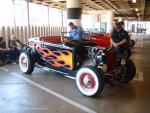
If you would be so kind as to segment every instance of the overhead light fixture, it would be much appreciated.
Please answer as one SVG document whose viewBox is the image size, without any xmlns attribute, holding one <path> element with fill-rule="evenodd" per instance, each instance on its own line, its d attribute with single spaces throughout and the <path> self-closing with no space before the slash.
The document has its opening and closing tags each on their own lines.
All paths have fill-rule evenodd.
<svg viewBox="0 0 150 113">
<path fill-rule="evenodd" d="M 136 0 L 132 0 L 133 3 L 136 3 Z"/>
<path fill-rule="evenodd" d="M 124 19 L 120 17 L 118 19 L 119 23 L 120 22 Z"/>
<path fill-rule="evenodd" d="M 135 11 L 138 11 L 138 8 L 135 8 Z"/>
<path fill-rule="evenodd" d="M 137 16 L 139 16 L 139 13 L 137 13 Z"/>
</svg>

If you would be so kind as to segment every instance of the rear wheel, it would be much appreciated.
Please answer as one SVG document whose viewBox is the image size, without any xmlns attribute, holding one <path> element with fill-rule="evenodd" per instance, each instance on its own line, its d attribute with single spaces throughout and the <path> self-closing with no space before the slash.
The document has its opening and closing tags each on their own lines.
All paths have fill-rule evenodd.
<svg viewBox="0 0 150 113">
<path fill-rule="evenodd" d="M 135 76 L 136 72 L 136 68 L 134 63 L 129 59 L 128 60 L 127 58 L 126 63 L 122 68 L 122 70 L 121 74 L 118 75 L 121 77 L 118 77 L 122 80 L 121 81 L 126 83 L 132 80 Z"/>
<path fill-rule="evenodd" d="M 34 68 L 34 62 L 32 58 L 30 53 L 28 52 L 23 52 L 20 54 L 19 61 L 19 65 L 22 72 L 26 74 L 31 74 L 33 72 Z"/>
<path fill-rule="evenodd" d="M 76 75 L 76 83 L 78 88 L 83 95 L 93 97 L 99 95 L 102 91 L 104 86 L 104 82 L 102 78 L 102 74 L 101 73 L 97 73 L 99 72 L 93 67 L 91 66 L 88 66 L 84 67 L 80 69 L 79 70 Z"/>
<path fill-rule="evenodd" d="M 135 42 L 132 38 L 130 41 L 130 45 L 132 48 L 135 44 Z"/>
<path fill-rule="evenodd" d="M 130 48 L 126 48 L 124 51 L 124 57 L 127 58 L 131 57 L 131 55 L 132 53 Z"/>
</svg>

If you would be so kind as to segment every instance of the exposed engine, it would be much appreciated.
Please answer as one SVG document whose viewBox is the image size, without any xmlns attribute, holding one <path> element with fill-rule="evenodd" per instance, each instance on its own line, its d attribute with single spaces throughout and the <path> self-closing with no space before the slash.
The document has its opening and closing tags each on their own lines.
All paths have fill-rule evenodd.
<svg viewBox="0 0 150 113">
<path fill-rule="evenodd" d="M 106 67 L 106 56 L 104 52 L 104 48 L 102 48 L 95 46 L 97 47 L 94 47 L 88 48 L 88 57 L 90 58 L 92 65 L 105 70 L 106 71 L 107 70 Z"/>
</svg>

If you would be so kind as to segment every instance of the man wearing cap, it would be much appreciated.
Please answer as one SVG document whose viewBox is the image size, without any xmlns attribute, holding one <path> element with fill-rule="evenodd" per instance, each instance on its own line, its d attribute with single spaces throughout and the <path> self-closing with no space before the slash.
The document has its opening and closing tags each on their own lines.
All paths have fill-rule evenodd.
<svg viewBox="0 0 150 113">
<path fill-rule="evenodd" d="M 122 27 L 122 23 L 119 22 L 115 24 L 114 29 L 112 33 L 112 36 L 110 40 L 113 47 L 116 49 L 117 55 L 121 52 L 122 52 L 123 49 L 128 42 L 128 34 Z"/>
<path fill-rule="evenodd" d="M 112 36 L 111 41 L 112 45 L 116 48 L 118 48 L 122 46 L 127 43 L 128 37 L 128 33 L 122 28 L 122 24 L 121 23 L 117 23 L 115 26 L 115 28 L 112 33 Z"/>
</svg>

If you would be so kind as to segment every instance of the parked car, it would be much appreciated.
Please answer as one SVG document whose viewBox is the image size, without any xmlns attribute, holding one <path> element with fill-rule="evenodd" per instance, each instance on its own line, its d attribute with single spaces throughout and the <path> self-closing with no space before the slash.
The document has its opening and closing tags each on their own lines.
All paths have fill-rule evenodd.
<svg viewBox="0 0 150 113">
<path fill-rule="evenodd" d="M 62 34 L 61 38 L 58 36 L 41 37 L 33 38 L 29 39 L 27 44 L 26 51 L 22 52 L 19 58 L 19 65 L 22 72 L 26 74 L 30 74 L 33 72 L 35 65 L 37 65 L 44 69 L 56 72 L 61 73 L 67 77 L 72 78 L 76 80 L 76 84 L 79 90 L 83 95 L 91 97 L 99 95 L 103 90 L 104 86 L 104 82 L 106 79 L 111 81 L 114 80 L 118 80 L 124 82 L 128 82 L 133 79 L 136 73 L 136 68 L 134 63 L 129 59 L 122 56 L 120 59 L 116 59 L 115 52 L 113 49 L 100 47 L 95 43 L 94 44 L 91 40 L 77 41 L 75 40 L 70 42 L 64 43 L 64 39 Z"/>
</svg>

